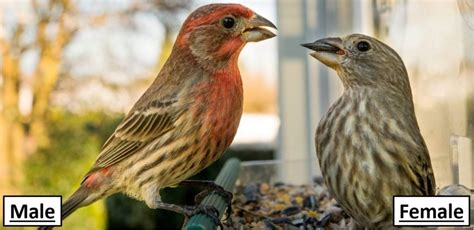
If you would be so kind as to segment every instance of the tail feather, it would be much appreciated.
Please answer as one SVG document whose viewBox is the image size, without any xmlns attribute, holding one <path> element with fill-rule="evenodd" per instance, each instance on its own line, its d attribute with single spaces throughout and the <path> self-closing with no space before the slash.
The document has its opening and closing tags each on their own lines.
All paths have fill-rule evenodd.
<svg viewBox="0 0 474 230">
<path fill-rule="evenodd" d="M 85 188 L 81 186 L 81 187 L 74 192 L 62 205 L 62 211 L 61 216 L 62 220 L 63 220 L 76 210 L 81 207 L 87 204 L 84 203 L 84 202 L 86 198 L 90 195 L 89 191 Z M 53 228 L 52 226 L 43 226 L 38 228 L 40 230 L 49 230 Z"/>
<path fill-rule="evenodd" d="M 89 194 L 88 190 L 81 186 L 78 190 L 77 190 L 63 203 L 61 216 L 63 220 L 67 217 L 77 209 L 81 207 L 83 202 L 89 195 Z"/>
</svg>

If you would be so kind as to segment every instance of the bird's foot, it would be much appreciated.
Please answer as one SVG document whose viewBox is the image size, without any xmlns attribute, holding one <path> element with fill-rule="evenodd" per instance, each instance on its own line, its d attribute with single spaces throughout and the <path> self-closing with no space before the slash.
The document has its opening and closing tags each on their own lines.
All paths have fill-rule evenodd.
<svg viewBox="0 0 474 230">
<path fill-rule="evenodd" d="M 165 203 L 161 201 L 160 201 L 155 204 L 155 208 L 167 210 L 184 215 L 185 219 L 183 226 L 185 226 L 187 222 L 192 216 L 200 214 L 203 214 L 210 218 L 213 222 L 214 224 L 220 226 L 223 230 L 223 226 L 219 218 L 219 213 L 217 209 L 215 207 L 211 206 L 200 205 L 190 206 L 185 206 Z"/>
<path fill-rule="evenodd" d="M 209 218 L 210 218 L 213 223 L 217 226 L 218 226 L 222 229 L 224 229 L 224 228 L 219 218 L 219 213 L 217 209 L 215 207 L 211 206 L 199 205 L 195 205 L 197 206 L 185 206 L 186 213 L 185 211 L 184 215 L 186 216 L 185 224 L 190 217 L 201 214 L 205 215 Z"/>
<path fill-rule="evenodd" d="M 232 203 L 233 195 L 232 193 L 225 190 L 222 187 L 218 186 L 222 189 L 218 189 L 211 191 L 207 190 L 207 189 L 197 194 L 194 199 L 195 200 L 195 204 L 200 204 L 204 199 L 206 197 L 210 194 L 216 194 L 222 197 L 226 203 L 227 207 L 225 213 L 225 222 L 229 221 L 232 214 Z"/>
<path fill-rule="evenodd" d="M 232 213 L 232 208 L 231 203 L 232 205 L 233 194 L 230 192 L 225 190 L 222 186 L 218 185 L 213 181 L 208 181 L 190 180 L 186 180 L 181 182 L 179 185 L 182 186 L 195 186 L 204 188 L 206 190 L 204 190 L 196 195 L 194 199 L 195 203 L 196 204 L 200 204 L 204 199 L 206 197 L 210 194 L 216 194 L 222 197 L 226 203 L 227 204 L 225 221 L 229 221 Z"/>
<path fill-rule="evenodd" d="M 231 192 L 227 191 L 220 186 L 219 185 L 215 185 L 216 187 L 212 189 L 206 189 L 196 195 L 194 199 L 195 203 L 197 204 L 201 203 L 204 198 L 210 194 L 214 193 L 222 197 L 227 204 L 229 204 L 231 203 L 233 198 L 233 194 Z"/>
</svg>

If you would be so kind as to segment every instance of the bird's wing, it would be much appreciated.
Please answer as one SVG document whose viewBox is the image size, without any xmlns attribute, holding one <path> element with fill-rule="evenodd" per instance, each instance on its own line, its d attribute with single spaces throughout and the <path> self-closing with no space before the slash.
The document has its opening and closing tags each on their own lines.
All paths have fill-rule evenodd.
<svg viewBox="0 0 474 230">
<path fill-rule="evenodd" d="M 430 162 L 429 166 L 427 170 L 427 177 L 426 192 L 425 194 L 428 195 L 435 195 L 436 193 L 436 184 L 433 169 Z"/>
<path fill-rule="evenodd" d="M 436 188 L 434 176 L 433 171 L 431 167 L 427 162 L 424 162 L 419 164 L 417 169 L 412 168 L 412 171 L 416 176 L 418 180 L 418 189 L 420 190 L 421 194 L 421 195 L 425 195 L 427 196 L 436 194 Z"/>
<path fill-rule="evenodd" d="M 420 154 L 412 154 L 413 158 L 411 159 L 414 161 L 410 166 L 411 171 L 416 175 L 417 181 L 413 181 L 418 184 L 418 188 L 422 195 L 436 195 L 436 185 L 433 171 L 429 155 L 428 150 L 424 142 L 423 142 L 421 147 Z"/>
<path fill-rule="evenodd" d="M 133 109 L 118 126 L 115 131 L 104 144 L 100 153 L 94 165 L 87 175 L 98 170 L 115 164 L 134 154 L 153 140 L 168 132 L 174 128 L 174 123 L 182 114 L 185 109 L 179 109 L 176 100 L 157 100 L 144 104 L 143 106 Z"/>
</svg>

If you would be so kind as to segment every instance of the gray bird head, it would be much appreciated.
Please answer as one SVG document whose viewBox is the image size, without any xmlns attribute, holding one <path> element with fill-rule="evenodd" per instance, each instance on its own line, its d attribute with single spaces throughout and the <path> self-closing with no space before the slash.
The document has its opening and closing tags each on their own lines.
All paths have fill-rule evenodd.
<svg viewBox="0 0 474 230">
<path fill-rule="evenodd" d="M 403 90 L 409 90 L 409 83 L 405 67 L 399 55 L 391 48 L 387 45 L 376 39 L 365 35 L 357 34 L 353 34 L 342 38 L 326 38 L 318 40 L 312 43 L 303 44 L 301 45 L 314 51 L 311 55 L 327 66 L 337 71 L 345 87 L 359 86 L 380 87 L 387 86 L 391 87 L 396 86 Z"/>
</svg>

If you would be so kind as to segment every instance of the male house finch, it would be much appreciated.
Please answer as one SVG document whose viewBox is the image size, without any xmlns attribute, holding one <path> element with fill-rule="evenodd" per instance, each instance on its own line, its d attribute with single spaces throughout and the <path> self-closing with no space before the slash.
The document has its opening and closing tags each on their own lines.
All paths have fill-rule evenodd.
<svg viewBox="0 0 474 230">
<path fill-rule="evenodd" d="M 237 62 L 240 52 L 247 42 L 258 42 L 276 35 L 262 27 L 276 28 L 271 22 L 243 6 L 238 4 L 211 4 L 200 7 L 186 19 L 179 33 L 169 58 L 152 84 L 135 104 L 103 146 L 100 154 L 76 191 L 63 205 L 62 219 L 66 217 L 78 208 L 92 203 L 99 199 L 118 192 L 123 192 L 136 199 L 145 201 L 150 208 L 162 208 L 182 213 L 187 216 L 203 211 L 202 207 L 193 208 L 163 203 L 160 199 L 159 192 L 160 188 L 174 186 L 208 166 L 219 158 L 231 143 L 238 127 L 242 112 L 243 93 L 242 84 Z"/>
<path fill-rule="evenodd" d="M 330 108 L 320 122 L 316 132 L 316 152 L 326 185 L 345 212 L 352 216 L 358 226 L 373 228 L 386 228 L 392 226 L 392 195 L 435 195 L 435 181 L 428 151 L 417 124 L 409 81 L 403 62 L 396 52 L 384 43 L 365 35 L 355 34 L 343 38 L 326 38 L 302 45 L 315 51 L 312 56 L 336 71 L 345 88 L 343 94 Z"/>
</svg>

